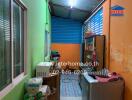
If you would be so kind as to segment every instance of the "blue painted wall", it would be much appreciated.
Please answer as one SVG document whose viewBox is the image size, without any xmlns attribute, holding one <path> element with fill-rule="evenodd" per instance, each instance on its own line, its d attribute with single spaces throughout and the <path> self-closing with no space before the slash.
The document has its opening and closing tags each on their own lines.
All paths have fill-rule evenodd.
<svg viewBox="0 0 132 100">
<path fill-rule="evenodd" d="M 75 21 L 71 19 L 64 19 L 59 17 L 55 17 L 53 16 L 51 20 L 52 24 L 52 43 L 58 43 L 73 44 L 81 44 L 82 38 L 82 23 L 78 21 Z"/>
</svg>

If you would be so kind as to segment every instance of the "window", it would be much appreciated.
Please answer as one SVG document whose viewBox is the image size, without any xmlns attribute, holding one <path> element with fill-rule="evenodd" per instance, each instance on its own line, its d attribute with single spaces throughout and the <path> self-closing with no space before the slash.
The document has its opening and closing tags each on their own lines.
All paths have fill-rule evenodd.
<svg viewBox="0 0 132 100">
<path fill-rule="evenodd" d="M 45 57 L 49 56 L 50 54 L 50 46 L 51 41 L 50 37 L 51 39 L 50 35 L 51 35 L 46 29 L 45 34 Z"/>
<path fill-rule="evenodd" d="M 10 20 L 10 1 L 8 0 L 0 0 L 0 90 L 1 90 L 9 84 L 11 83 L 11 77 L 12 79 L 11 74 L 11 34 L 10 30 L 11 32 L 10 23 L 11 25 Z"/>
<path fill-rule="evenodd" d="M 88 27 L 84 27 L 84 32 L 89 31 L 90 31 L 95 34 L 102 34 L 103 32 L 103 9 L 102 8 L 100 9 L 93 15 L 91 16 L 93 17 L 90 17 L 85 26 L 89 26 Z"/>
<path fill-rule="evenodd" d="M 23 24 L 24 20 L 24 15 L 23 17 L 24 13 L 24 10 L 15 2 L 13 2 L 13 54 L 14 60 L 13 58 L 14 63 L 13 61 L 14 67 L 14 77 L 18 76 L 20 73 L 24 72 L 24 22 Z"/>
<path fill-rule="evenodd" d="M 7 86 L 13 82 L 13 80 L 21 74 L 24 73 L 25 67 L 24 57 L 25 51 L 24 47 L 25 41 L 25 13 L 26 9 L 23 5 L 19 0 L 0 0 L 0 92 Z"/>
</svg>

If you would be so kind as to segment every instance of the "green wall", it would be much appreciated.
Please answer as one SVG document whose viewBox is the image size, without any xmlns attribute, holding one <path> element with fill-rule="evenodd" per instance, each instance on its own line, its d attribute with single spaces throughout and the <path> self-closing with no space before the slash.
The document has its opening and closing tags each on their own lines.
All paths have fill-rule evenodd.
<svg viewBox="0 0 132 100">
<path fill-rule="evenodd" d="M 45 47 L 44 49 L 45 29 L 45 23 L 48 22 L 48 24 L 47 28 L 50 33 L 51 31 L 51 18 L 46 1 L 47 0 L 22 0 L 25 5 L 27 8 L 27 40 L 27 74 L 26 78 L 21 81 L 23 82 L 21 82 L 2 99 L 5 100 L 23 100 L 24 90 L 24 84 L 30 77 L 34 75 L 34 71 L 36 66 L 39 62 L 44 61 L 44 55 Z M 46 19 L 46 9 L 47 11 L 47 22 Z"/>
</svg>

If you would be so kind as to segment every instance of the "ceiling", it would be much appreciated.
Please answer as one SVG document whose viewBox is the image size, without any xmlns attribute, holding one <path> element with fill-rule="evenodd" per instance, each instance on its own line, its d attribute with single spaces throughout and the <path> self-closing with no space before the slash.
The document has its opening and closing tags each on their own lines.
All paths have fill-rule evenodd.
<svg viewBox="0 0 132 100">
<path fill-rule="evenodd" d="M 104 0 L 75 0 L 74 5 L 71 9 L 71 6 L 69 4 L 69 0 L 49 0 L 49 3 L 51 11 L 52 16 L 55 16 L 64 18 L 68 18 L 76 20 L 84 21 L 95 11 L 98 6 L 102 4 Z"/>
</svg>

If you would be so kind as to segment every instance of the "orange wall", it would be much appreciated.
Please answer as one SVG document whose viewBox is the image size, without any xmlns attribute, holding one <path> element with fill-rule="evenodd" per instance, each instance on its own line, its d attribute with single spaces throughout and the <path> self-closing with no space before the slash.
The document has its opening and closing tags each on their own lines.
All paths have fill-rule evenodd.
<svg viewBox="0 0 132 100">
<path fill-rule="evenodd" d="M 109 42 L 110 38 L 109 32 L 110 34 L 109 29 L 110 31 L 110 23 L 109 25 L 110 21 L 109 18 L 110 20 L 109 16 L 110 17 L 109 11 L 110 13 L 110 5 L 109 7 L 110 3 L 110 0 L 107 0 L 103 5 L 103 34 L 104 34 L 106 39 L 106 43 L 104 44 L 106 44 L 105 49 L 105 59 L 106 57 L 105 62 L 105 66 L 108 68 L 110 61 L 109 63 L 110 56 L 109 51 L 110 53 L 110 46 L 109 48 L 110 42 L 110 40 Z"/>
<path fill-rule="evenodd" d="M 103 8 L 104 6 L 104 34 L 106 34 L 107 38 L 107 49 L 108 49 L 107 52 L 109 56 L 109 52 L 108 51 L 110 50 L 110 57 L 108 59 L 109 64 L 109 68 L 111 71 L 115 71 L 119 73 L 124 77 L 125 81 L 125 100 L 132 100 L 132 27 L 132 0 L 111 0 L 111 6 L 116 5 L 120 5 L 124 7 L 125 7 L 125 15 L 121 17 L 117 17 L 111 16 L 110 19 L 110 29 L 109 26 L 109 20 L 108 16 L 109 10 L 109 0 L 108 0 L 104 3 Z M 109 45 L 108 47 L 109 41 L 110 38 L 110 46 Z M 109 48 L 110 47 L 110 49 Z"/>
<path fill-rule="evenodd" d="M 57 44 L 53 43 L 51 47 L 52 50 L 56 50 L 59 51 L 59 52 L 61 55 L 60 61 L 63 62 L 69 62 L 67 61 L 72 62 L 80 62 L 80 44 Z"/>
</svg>

